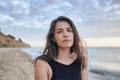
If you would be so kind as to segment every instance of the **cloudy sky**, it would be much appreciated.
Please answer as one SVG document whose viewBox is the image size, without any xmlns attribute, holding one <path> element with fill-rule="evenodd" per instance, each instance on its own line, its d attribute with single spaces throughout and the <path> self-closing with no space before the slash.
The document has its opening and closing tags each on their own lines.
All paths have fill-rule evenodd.
<svg viewBox="0 0 120 80">
<path fill-rule="evenodd" d="M 75 24 L 76 25 L 80 35 L 83 39 L 85 39 L 89 47 L 90 46 L 120 46 L 120 0 L 0 0 L 0 25 L 1 31 L 5 33 L 6 34 L 10 34 L 16 37 L 17 38 L 22 38 L 23 41 L 30 44 L 30 45 L 34 47 L 37 46 L 42 46 L 45 40 L 45 36 L 48 31 L 50 22 L 55 18 L 59 16 L 66 16 L 70 18 Z"/>
</svg>

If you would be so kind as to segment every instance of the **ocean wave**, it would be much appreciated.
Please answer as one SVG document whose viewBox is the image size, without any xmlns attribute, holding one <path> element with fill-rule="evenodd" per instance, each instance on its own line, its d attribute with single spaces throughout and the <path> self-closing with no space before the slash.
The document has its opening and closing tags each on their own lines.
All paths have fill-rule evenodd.
<svg viewBox="0 0 120 80">
<path fill-rule="evenodd" d="M 120 71 L 118 71 L 114 70 L 101 67 L 96 67 L 94 66 L 93 68 L 93 66 L 89 68 L 89 71 L 94 73 L 99 74 L 104 76 L 108 76 L 120 78 Z"/>
</svg>

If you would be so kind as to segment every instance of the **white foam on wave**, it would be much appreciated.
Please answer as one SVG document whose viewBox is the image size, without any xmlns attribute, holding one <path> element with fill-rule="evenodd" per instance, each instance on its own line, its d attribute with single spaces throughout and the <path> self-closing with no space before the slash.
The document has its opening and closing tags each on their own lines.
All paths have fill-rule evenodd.
<svg viewBox="0 0 120 80">
<path fill-rule="evenodd" d="M 114 70 L 119 71 L 120 71 L 120 64 L 116 63 L 102 63 L 104 62 L 100 63 L 102 62 L 93 61 L 91 62 L 90 62 L 89 66 L 97 66 L 105 68 Z"/>
</svg>

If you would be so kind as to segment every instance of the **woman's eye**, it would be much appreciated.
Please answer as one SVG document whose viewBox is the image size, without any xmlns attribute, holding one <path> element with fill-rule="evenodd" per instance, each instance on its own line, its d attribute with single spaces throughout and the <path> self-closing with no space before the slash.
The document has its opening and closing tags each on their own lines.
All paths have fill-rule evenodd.
<svg viewBox="0 0 120 80">
<path fill-rule="evenodd" d="M 72 29 L 69 29 L 66 31 L 71 32 L 72 32 Z"/>
<path fill-rule="evenodd" d="M 61 33 L 63 31 L 57 31 L 57 33 Z"/>
</svg>

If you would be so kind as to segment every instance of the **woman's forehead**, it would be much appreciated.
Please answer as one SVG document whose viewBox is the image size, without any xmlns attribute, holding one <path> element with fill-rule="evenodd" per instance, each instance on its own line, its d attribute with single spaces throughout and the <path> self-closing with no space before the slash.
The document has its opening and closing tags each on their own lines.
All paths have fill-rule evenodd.
<svg viewBox="0 0 120 80">
<path fill-rule="evenodd" d="M 61 22 L 57 22 L 55 26 L 55 29 L 67 29 L 71 28 L 70 24 L 68 22 L 62 21 Z"/>
</svg>

